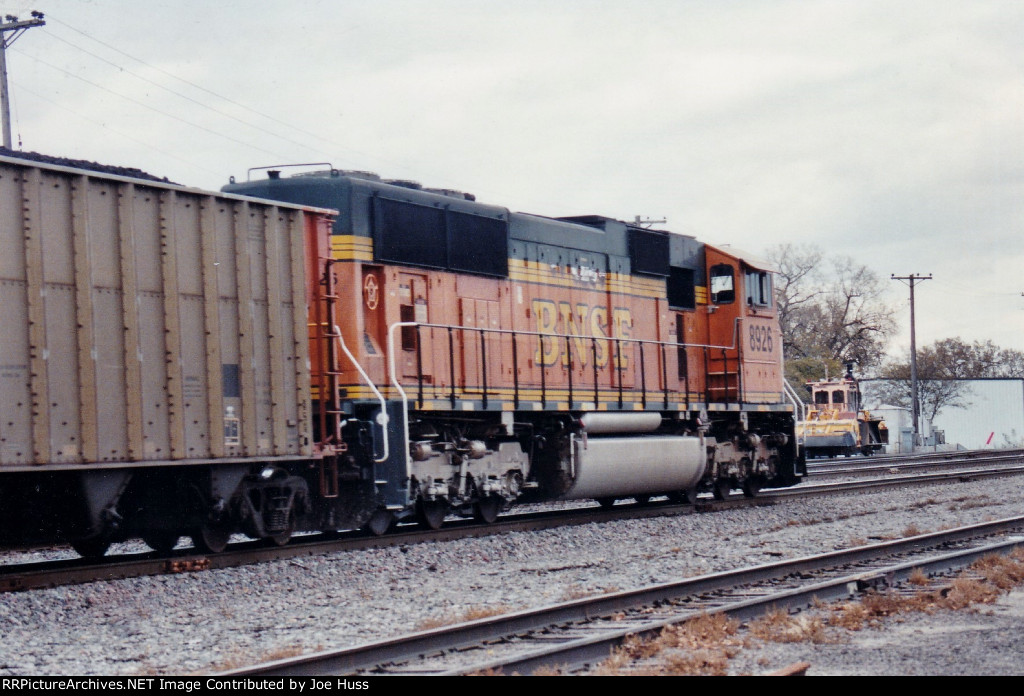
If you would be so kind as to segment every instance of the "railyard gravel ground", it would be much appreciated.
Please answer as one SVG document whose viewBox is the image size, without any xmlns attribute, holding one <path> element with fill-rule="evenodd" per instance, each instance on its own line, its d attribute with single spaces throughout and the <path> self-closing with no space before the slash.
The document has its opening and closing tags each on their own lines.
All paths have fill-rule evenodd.
<svg viewBox="0 0 1024 696">
<path fill-rule="evenodd" d="M 5 628 L 0 675 L 200 675 L 289 655 L 350 646 L 480 614 L 517 610 L 585 596 L 816 553 L 1024 513 L 1023 479 L 1008 478 L 789 500 L 769 506 L 641 520 L 624 521 L 411 546 L 354 551 L 216 571 L 141 578 L 0 595 L 0 625 Z M 1024 674 L 1024 594 L 1012 593 L 998 603 L 967 611 L 904 615 L 884 621 L 884 628 L 851 632 L 825 644 L 748 642 L 728 664 L 730 674 L 762 674 L 802 660 L 812 664 L 807 674 Z"/>
</svg>

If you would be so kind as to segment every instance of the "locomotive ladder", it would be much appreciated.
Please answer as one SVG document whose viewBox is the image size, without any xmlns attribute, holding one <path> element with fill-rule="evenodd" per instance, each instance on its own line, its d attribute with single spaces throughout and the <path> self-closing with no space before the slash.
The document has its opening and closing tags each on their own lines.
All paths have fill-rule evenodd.
<svg viewBox="0 0 1024 696">
<path fill-rule="evenodd" d="M 338 453 L 344 450 L 344 444 L 340 439 L 341 411 L 338 398 L 338 385 L 340 374 L 335 346 L 335 341 L 341 338 L 334 321 L 336 304 L 338 299 L 331 272 L 332 259 L 320 257 L 319 261 L 324 272 L 318 284 L 320 297 L 313 303 L 316 343 L 327 353 L 319 361 L 317 373 L 319 434 L 319 446 L 324 456 L 320 457 L 319 476 L 320 496 L 327 498 L 337 498 L 339 493 Z"/>
<path fill-rule="evenodd" d="M 334 493 L 332 497 L 338 496 L 337 455 L 347 450 L 347 445 L 341 438 L 342 411 L 340 407 L 339 388 L 341 372 L 336 347 L 340 349 L 373 393 L 380 405 L 380 413 L 376 419 L 383 432 L 382 441 L 383 452 L 379 458 L 374 450 L 373 456 L 376 463 L 386 462 L 389 457 L 388 424 L 387 407 L 383 396 L 346 344 L 335 313 L 338 297 L 330 267 L 336 262 L 331 257 L 319 257 L 324 269 L 319 286 L 319 296 L 314 304 L 317 342 L 326 349 L 326 361 L 321 361 L 319 372 L 321 389 L 318 397 L 320 404 L 321 444 L 325 449 L 329 446 L 334 450 L 330 455 L 331 463 L 321 466 L 322 476 L 333 477 L 333 481 L 320 482 Z M 325 397 L 324 388 L 330 391 Z M 376 481 L 380 485 L 386 481 Z M 321 310 L 327 315 L 321 316 Z"/>
</svg>

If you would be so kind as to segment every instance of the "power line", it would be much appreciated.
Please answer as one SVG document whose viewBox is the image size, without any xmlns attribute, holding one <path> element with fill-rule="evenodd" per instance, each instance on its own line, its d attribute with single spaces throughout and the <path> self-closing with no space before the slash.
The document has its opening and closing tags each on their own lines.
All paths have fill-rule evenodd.
<svg viewBox="0 0 1024 696">
<path fill-rule="evenodd" d="M 146 67 L 223 101 L 294 131 L 311 137 L 319 141 L 347 150 L 356 154 L 366 154 L 351 149 L 315 133 L 304 130 L 260 111 L 252 108 L 174 74 L 157 66 L 152 65 L 80 30 L 51 16 L 51 21 L 61 25 L 76 33 L 107 48 L 112 51 Z M 78 48 L 69 42 L 64 42 Z M 277 137 L 281 136 L 271 133 Z"/>
<path fill-rule="evenodd" d="M 200 169 L 210 174 L 220 176 L 222 172 L 212 170 L 191 160 L 183 158 L 178 154 L 162 149 L 129 134 L 118 130 L 105 123 L 96 120 L 63 105 L 54 100 L 42 95 L 23 85 L 15 82 L 20 90 L 57 108 L 68 112 L 81 119 L 108 131 L 120 137 L 134 142 L 148 149 L 192 167 Z"/>
<path fill-rule="evenodd" d="M 50 34 L 50 36 L 110 66 L 139 80 L 152 85 L 200 107 L 274 137 L 314 152 L 319 152 L 314 148 L 294 140 L 228 113 L 141 75 L 71 42 L 55 34 Z M 185 83 L 218 97 L 232 104 L 236 103 L 186 81 Z M 140 61 L 144 66 L 161 72 L 172 77 L 170 73 Z M 235 104 L 241 108 L 246 108 L 239 104 Z M 262 116 L 259 112 L 253 112 Z"/>
<path fill-rule="evenodd" d="M 51 68 L 122 99 L 169 118 L 211 134 L 260 151 L 278 158 L 287 158 L 285 156 L 225 134 L 216 131 L 188 120 L 160 110 L 141 101 L 119 93 L 109 88 L 72 73 L 35 56 L 37 61 Z"/>
</svg>

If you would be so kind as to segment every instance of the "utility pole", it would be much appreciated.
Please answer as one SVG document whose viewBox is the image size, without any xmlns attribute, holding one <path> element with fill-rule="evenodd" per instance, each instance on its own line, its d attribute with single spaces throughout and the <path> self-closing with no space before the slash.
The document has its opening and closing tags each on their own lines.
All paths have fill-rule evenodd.
<svg viewBox="0 0 1024 696">
<path fill-rule="evenodd" d="M 913 423 L 914 445 L 918 445 L 919 427 L 919 407 L 916 350 L 915 319 L 915 302 L 914 289 L 917 282 L 932 279 L 932 275 L 924 276 L 917 274 L 898 277 L 893 274 L 890 279 L 902 281 L 910 287 L 910 311 L 911 315 L 910 324 L 911 358 L 910 362 L 911 372 L 912 412 Z"/>
<path fill-rule="evenodd" d="M 2 128 L 3 148 L 12 149 L 12 142 L 10 116 L 10 103 L 7 76 L 6 49 L 29 28 L 45 25 L 43 13 L 32 10 L 32 20 L 19 21 L 19 17 L 12 15 L 6 15 L 5 19 L 6 23 L 0 24 L 0 104 L 2 115 Z"/>
</svg>

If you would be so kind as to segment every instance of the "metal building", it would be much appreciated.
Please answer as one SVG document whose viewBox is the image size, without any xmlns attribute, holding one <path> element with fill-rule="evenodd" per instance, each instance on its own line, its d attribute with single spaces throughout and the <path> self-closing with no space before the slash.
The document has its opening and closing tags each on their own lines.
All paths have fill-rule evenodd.
<svg viewBox="0 0 1024 696">
<path fill-rule="evenodd" d="M 940 410 L 932 423 L 922 422 L 921 435 L 926 439 L 934 433 L 943 433 L 945 444 L 970 449 L 1021 447 L 1024 442 L 1024 378 L 988 378 L 972 380 L 958 380 L 967 384 L 966 407 L 947 407 Z M 861 384 L 866 407 L 885 416 L 895 415 L 894 407 L 880 404 L 874 396 L 873 384 L 883 380 L 862 380 Z M 896 439 L 896 430 L 887 419 L 892 441 Z"/>
</svg>

